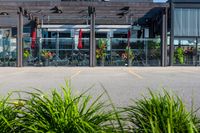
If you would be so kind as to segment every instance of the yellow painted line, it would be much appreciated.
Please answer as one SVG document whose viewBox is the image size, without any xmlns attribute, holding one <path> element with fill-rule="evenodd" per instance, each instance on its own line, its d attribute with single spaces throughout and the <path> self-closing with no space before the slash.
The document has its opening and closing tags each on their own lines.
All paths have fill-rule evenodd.
<svg viewBox="0 0 200 133">
<path fill-rule="evenodd" d="M 121 69 L 128 73 L 135 76 L 139 79 L 145 79 L 143 77 L 132 70 L 128 69 L 128 70 L 123 68 Z"/>
<path fill-rule="evenodd" d="M 5 78 L 7 76 L 13 76 L 21 73 L 28 72 L 25 70 L 21 70 L 23 71 L 19 71 L 7 73 L 5 74 L 1 73 L 0 79 L 1 78 Z"/>
<path fill-rule="evenodd" d="M 78 71 L 69 78 L 72 79 L 81 73 L 81 70 Z"/>
<path fill-rule="evenodd" d="M 143 77 L 135 72 L 131 70 L 128 70 L 129 73 L 135 76 L 140 79 L 143 79 Z"/>
</svg>

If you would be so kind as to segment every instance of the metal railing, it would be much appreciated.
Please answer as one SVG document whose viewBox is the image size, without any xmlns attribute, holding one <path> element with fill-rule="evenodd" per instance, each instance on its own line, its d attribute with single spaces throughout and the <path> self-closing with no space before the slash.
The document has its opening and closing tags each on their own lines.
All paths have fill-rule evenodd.
<svg viewBox="0 0 200 133">
<path fill-rule="evenodd" d="M 83 66 L 89 66 L 89 49 L 90 45 L 89 42 L 89 38 L 82 38 L 82 42 L 83 48 L 79 49 L 77 48 L 78 44 L 78 40 L 74 38 L 40 38 L 36 40 L 34 48 L 31 46 L 33 45 L 32 38 L 24 37 L 23 42 L 24 47 L 23 54 L 24 66 Z M 130 49 L 134 57 L 131 63 L 132 66 L 160 66 L 161 58 L 161 46 L 160 39 L 142 39 L 130 38 Z M 105 40 L 106 44 L 106 48 L 104 52 L 105 54 L 105 58 L 104 66 L 125 66 L 129 63 L 126 57 L 125 58 L 126 53 L 126 49 L 128 44 L 128 38 L 96 38 L 96 47 L 98 50 L 98 44 L 100 39 Z M 16 38 L 12 39 L 0 39 L 0 66 L 16 66 Z M 101 65 L 98 58 L 97 60 L 97 66 Z"/>
</svg>

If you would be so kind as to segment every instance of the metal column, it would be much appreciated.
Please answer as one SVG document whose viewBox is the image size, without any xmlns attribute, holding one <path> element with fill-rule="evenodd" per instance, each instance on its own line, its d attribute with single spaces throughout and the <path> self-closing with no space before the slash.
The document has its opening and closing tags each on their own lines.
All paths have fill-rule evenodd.
<svg viewBox="0 0 200 133">
<path fill-rule="evenodd" d="M 60 50 L 59 46 L 60 48 L 59 44 L 60 46 L 59 42 L 60 38 L 59 40 L 59 32 L 57 30 L 56 35 L 56 61 L 60 60 L 59 59 L 59 48 Z"/>
<path fill-rule="evenodd" d="M 167 9 L 166 7 L 163 11 L 162 18 L 162 64 L 163 68 L 165 66 L 167 66 Z"/>
<path fill-rule="evenodd" d="M 95 30 L 95 7 L 88 7 L 88 11 L 90 16 L 90 67 L 95 67 L 96 65 L 96 45 Z"/>
<path fill-rule="evenodd" d="M 165 37 L 165 44 L 167 45 L 164 45 L 164 52 L 165 50 L 164 55 L 164 66 L 168 66 L 169 65 L 167 59 L 168 59 L 168 55 L 167 51 L 168 51 L 167 47 L 168 43 L 168 33 L 167 35 L 168 31 L 168 7 L 166 7 L 165 10 L 166 15 L 165 16 L 165 30 L 166 36 L 165 34 L 166 39 Z"/>
<path fill-rule="evenodd" d="M 170 6 L 171 12 L 170 10 L 171 14 L 171 25 L 170 29 L 171 27 L 170 40 L 170 49 L 169 64 L 171 66 L 173 66 L 173 62 L 174 52 L 174 5 L 172 1 L 171 0 Z"/>
<path fill-rule="evenodd" d="M 18 12 L 19 17 L 18 20 L 17 35 L 17 67 L 22 67 L 23 65 L 23 14 L 21 10 L 20 12 Z"/>
</svg>

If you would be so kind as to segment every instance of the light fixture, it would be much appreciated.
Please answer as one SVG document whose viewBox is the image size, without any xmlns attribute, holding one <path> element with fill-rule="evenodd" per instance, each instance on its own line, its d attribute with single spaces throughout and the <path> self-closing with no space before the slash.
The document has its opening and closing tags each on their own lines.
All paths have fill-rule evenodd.
<svg viewBox="0 0 200 133">
<path fill-rule="evenodd" d="M 1 12 L 0 15 L 5 16 L 9 15 L 9 13 L 7 12 Z"/>
<path fill-rule="evenodd" d="M 28 12 L 25 8 L 24 12 L 24 16 L 26 16 L 27 18 L 28 14 Z"/>
<path fill-rule="evenodd" d="M 120 9 L 122 11 L 129 11 L 130 7 L 126 6 Z"/>
<path fill-rule="evenodd" d="M 120 17 L 118 18 L 121 18 L 128 14 L 129 12 L 130 7 L 126 6 L 122 8 L 119 10 L 123 12 L 121 12 L 116 15 Z"/>
<path fill-rule="evenodd" d="M 50 9 L 50 10 L 54 11 L 51 13 L 56 13 L 60 14 L 63 13 L 61 9 L 60 9 L 56 6 Z"/>
<path fill-rule="evenodd" d="M 62 14 L 63 13 L 62 10 L 59 9 L 54 11 L 51 13 L 55 13 Z"/>
<path fill-rule="evenodd" d="M 33 17 L 31 13 L 29 13 L 28 16 L 28 20 L 33 20 Z"/>
<path fill-rule="evenodd" d="M 58 10 L 58 7 L 56 6 L 50 9 L 51 10 Z"/>
</svg>

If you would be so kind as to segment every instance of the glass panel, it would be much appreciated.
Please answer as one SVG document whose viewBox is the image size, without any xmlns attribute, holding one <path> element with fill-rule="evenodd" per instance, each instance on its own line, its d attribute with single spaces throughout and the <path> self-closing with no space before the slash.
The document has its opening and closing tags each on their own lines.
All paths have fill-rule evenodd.
<svg viewBox="0 0 200 133">
<path fill-rule="evenodd" d="M 199 67 L 200 63 L 200 39 L 198 39 L 197 49 L 196 60 L 196 65 L 198 65 Z"/>
<path fill-rule="evenodd" d="M 0 29 L 0 66 L 16 66 L 16 38 L 12 38 L 11 35 L 11 29 L 7 28 L 6 29 L 2 28 L 4 29 Z"/>
<path fill-rule="evenodd" d="M 111 65 L 114 66 L 123 66 L 127 65 L 126 55 L 125 54 L 125 50 L 127 46 L 127 42 L 128 42 L 127 38 L 111 38 Z"/>
<path fill-rule="evenodd" d="M 0 66 L 16 66 L 16 39 L 14 38 L 1 38 L 0 41 Z"/>
<path fill-rule="evenodd" d="M 112 49 L 116 49 L 120 50 L 121 49 L 125 49 L 127 45 L 127 38 L 113 38 L 111 42 L 112 44 Z"/>
<path fill-rule="evenodd" d="M 141 39 L 131 38 L 130 41 L 130 49 L 128 49 L 127 45 L 128 39 L 123 38 L 112 38 L 111 45 L 112 45 L 111 54 L 111 65 L 118 66 L 127 66 L 128 64 L 132 66 L 160 66 L 161 55 L 161 51 L 160 40 L 158 39 Z"/>
<path fill-rule="evenodd" d="M 74 38 L 42 38 L 40 44 L 39 64 L 43 66 L 89 66 L 89 39 L 87 38 L 83 38 L 82 41 L 83 48 L 81 49 L 77 49 L 79 48 L 75 47 L 75 43 Z"/>
<path fill-rule="evenodd" d="M 111 54 L 109 41 L 111 41 L 106 38 L 99 38 L 97 39 L 96 40 L 96 65 L 99 66 L 107 66 L 111 65 Z"/>
<path fill-rule="evenodd" d="M 195 65 L 196 61 L 195 62 L 196 54 L 196 39 L 190 38 L 191 39 L 186 38 L 182 38 L 180 39 L 176 38 L 174 41 L 174 64 L 177 65 Z"/>
<path fill-rule="evenodd" d="M 199 30 L 199 14 L 198 16 L 200 9 L 196 9 L 182 8 L 175 8 L 174 13 L 174 35 L 177 36 L 198 36 L 200 31 Z"/>
<path fill-rule="evenodd" d="M 180 9 L 176 8 L 174 11 L 174 35 L 177 36 L 181 36 L 182 34 L 182 9 Z"/>
<path fill-rule="evenodd" d="M 159 39 L 132 39 L 131 42 L 131 46 L 134 50 L 134 55 L 135 55 L 133 63 L 135 63 L 132 65 L 143 66 L 160 66 L 161 54 L 161 44 Z"/>
<path fill-rule="evenodd" d="M 24 44 L 23 49 L 24 47 L 23 52 L 23 65 L 26 66 L 32 66 L 37 65 L 38 61 L 38 56 L 37 58 L 38 51 L 38 47 L 35 46 L 34 48 L 31 48 L 32 40 L 32 38 L 28 37 L 24 37 L 23 40 L 23 46 Z M 36 43 L 35 44 L 36 46 Z"/>
</svg>

